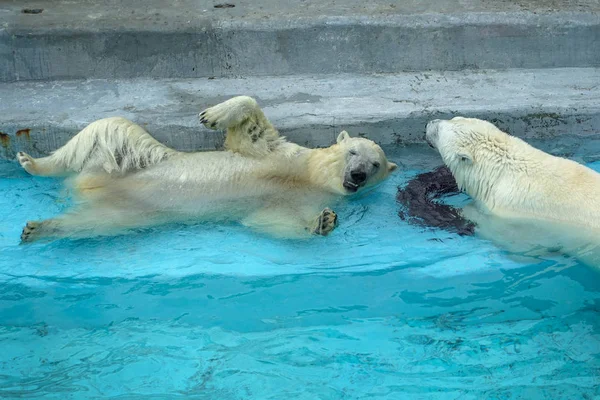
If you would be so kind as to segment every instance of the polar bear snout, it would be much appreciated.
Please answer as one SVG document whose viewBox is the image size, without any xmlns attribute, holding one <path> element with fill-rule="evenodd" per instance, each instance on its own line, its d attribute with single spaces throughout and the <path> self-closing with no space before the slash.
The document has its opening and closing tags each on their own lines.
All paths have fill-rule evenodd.
<svg viewBox="0 0 600 400">
<path fill-rule="evenodd" d="M 436 119 L 427 123 L 426 128 L 425 140 L 431 148 L 437 148 L 437 144 L 439 137 L 439 125 L 442 120 Z"/>
<path fill-rule="evenodd" d="M 354 183 L 359 184 L 361 184 L 365 182 L 367 178 L 367 175 L 365 171 L 361 170 L 353 170 L 355 171 L 351 171 L 351 177 Z"/>
<path fill-rule="evenodd" d="M 363 187 L 366 183 L 368 176 L 367 171 L 363 168 L 359 167 L 359 168 L 352 169 L 347 173 L 343 182 L 343 187 L 349 192 L 353 193 L 357 192 L 359 188 Z"/>
</svg>

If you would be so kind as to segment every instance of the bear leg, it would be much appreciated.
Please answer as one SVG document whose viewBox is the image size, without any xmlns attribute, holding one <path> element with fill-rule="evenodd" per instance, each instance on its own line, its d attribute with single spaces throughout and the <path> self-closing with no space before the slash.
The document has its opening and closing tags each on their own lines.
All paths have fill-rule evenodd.
<svg viewBox="0 0 600 400">
<path fill-rule="evenodd" d="M 56 224 L 56 220 L 48 219 L 50 220 L 38 221 L 28 221 L 22 231 L 20 238 L 21 240 L 21 244 L 34 242 L 40 239 L 55 236 L 58 232 Z"/>
<path fill-rule="evenodd" d="M 337 214 L 330 209 L 326 207 L 315 219 L 314 214 L 314 208 L 302 206 L 292 207 L 268 206 L 252 213 L 242 220 L 242 224 L 253 229 L 276 237 L 291 238 L 305 238 L 311 235 L 318 235 L 325 236 L 331 232 L 337 224 Z"/>
<path fill-rule="evenodd" d="M 225 149 L 252 157 L 263 157 L 269 153 L 283 140 L 264 114 L 254 99 L 247 96 L 238 96 L 204 110 L 199 114 L 200 122 L 210 129 L 219 130 L 226 130 Z"/>
<path fill-rule="evenodd" d="M 40 158 L 35 158 L 24 152 L 17 152 L 17 159 L 21 166 L 30 174 L 36 176 L 60 176 L 66 174 L 68 171 L 53 161 L 52 156 Z"/>
</svg>

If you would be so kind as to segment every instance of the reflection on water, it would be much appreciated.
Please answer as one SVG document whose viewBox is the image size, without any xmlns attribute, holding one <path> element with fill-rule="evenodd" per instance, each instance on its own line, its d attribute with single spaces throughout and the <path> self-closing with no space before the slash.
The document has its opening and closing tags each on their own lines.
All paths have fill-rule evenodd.
<svg viewBox="0 0 600 400">
<path fill-rule="evenodd" d="M 408 226 L 397 217 L 396 187 L 421 170 L 437 165 L 438 159 L 429 152 L 401 149 L 389 158 L 405 167 L 372 195 L 339 206 L 340 226 L 331 237 L 297 241 L 278 240 L 254 234 L 236 225 L 167 226 L 119 237 L 18 246 L 18 237 L 24 221 L 54 216 L 69 205 L 59 180 L 28 177 L 13 163 L 0 163 L 0 347 L 0 398 L 139 398 L 260 399 L 421 398 L 425 399 L 590 398 L 600 395 L 600 273 L 560 254 L 526 257 L 506 253 L 485 240 Z"/>
</svg>

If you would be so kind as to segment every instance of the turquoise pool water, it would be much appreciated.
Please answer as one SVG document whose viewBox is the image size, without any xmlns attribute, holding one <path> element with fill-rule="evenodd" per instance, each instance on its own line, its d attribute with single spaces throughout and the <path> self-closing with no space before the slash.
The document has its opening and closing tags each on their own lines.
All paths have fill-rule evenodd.
<svg viewBox="0 0 600 400">
<path fill-rule="evenodd" d="M 60 180 L 29 177 L 14 163 L 0 162 L 0 398 L 89 399 L 521 399 L 592 399 L 600 397 L 600 273 L 558 254 L 543 258 L 526 258 L 506 253 L 486 241 L 407 225 L 397 217 L 396 186 L 440 161 L 405 150 L 390 157 L 404 168 L 374 194 L 337 207 L 341 223 L 332 236 L 306 241 L 284 241 L 260 236 L 235 225 L 168 226 L 120 237 L 18 246 L 18 238 L 25 220 L 54 216 L 69 204 Z M 600 163 L 589 164 L 600 171 Z"/>
</svg>

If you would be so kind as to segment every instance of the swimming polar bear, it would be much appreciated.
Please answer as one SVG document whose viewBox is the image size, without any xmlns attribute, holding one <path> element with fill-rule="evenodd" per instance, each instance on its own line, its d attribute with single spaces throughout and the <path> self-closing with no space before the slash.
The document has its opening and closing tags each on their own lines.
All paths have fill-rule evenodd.
<svg viewBox="0 0 600 400">
<path fill-rule="evenodd" d="M 141 127 L 123 118 L 108 118 L 93 122 L 50 156 L 36 159 L 23 152 L 17 154 L 18 161 L 31 175 L 58 176 L 76 174 L 73 183 L 81 203 L 75 210 L 48 220 L 27 222 L 21 236 L 23 243 L 47 237 L 84 237 L 114 234 L 130 228 L 144 227 L 173 221 L 226 220 L 240 221 L 245 225 L 277 236 L 296 237 L 310 234 L 327 235 L 336 227 L 337 215 L 327 205 L 339 198 L 369 189 L 386 179 L 397 166 L 388 160 L 380 147 L 370 140 L 350 137 L 344 130 L 337 138 L 337 143 L 327 148 L 309 149 L 286 141 L 269 122 L 255 100 L 246 96 L 238 96 L 199 113 L 201 123 L 214 130 L 226 130 L 225 151 L 184 153 L 169 148 L 155 140 Z"/>
<path fill-rule="evenodd" d="M 521 139 L 508 135 L 489 122 L 477 119 L 457 117 L 450 120 L 436 120 L 429 122 L 426 128 L 426 141 L 437 150 L 454 177 L 458 186 L 474 199 L 474 204 L 463 209 L 463 215 L 476 223 L 479 234 L 506 247 L 512 251 L 532 253 L 542 249 L 560 250 L 572 255 L 589 264 L 600 266 L 600 174 L 587 167 L 570 160 L 550 155 L 529 145 Z"/>
</svg>

